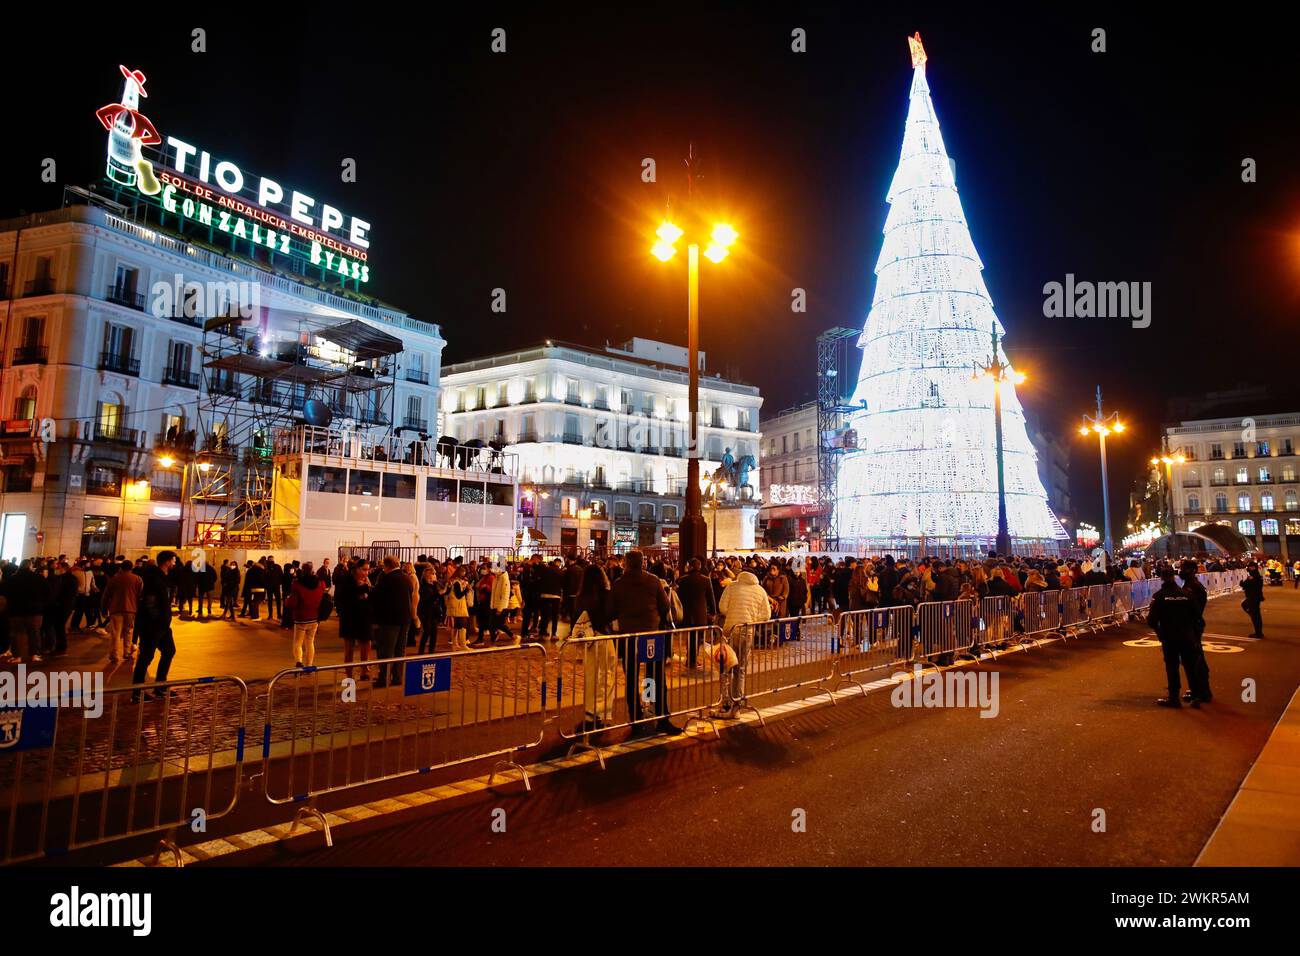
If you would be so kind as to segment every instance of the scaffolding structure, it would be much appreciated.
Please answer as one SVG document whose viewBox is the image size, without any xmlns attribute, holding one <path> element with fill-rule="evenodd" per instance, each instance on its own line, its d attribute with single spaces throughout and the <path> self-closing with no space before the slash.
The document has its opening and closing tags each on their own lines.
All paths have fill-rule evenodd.
<svg viewBox="0 0 1300 956">
<path fill-rule="evenodd" d="M 839 545 L 838 514 L 836 506 L 838 475 L 842 456 L 855 450 L 846 441 L 844 416 L 861 408 L 846 404 L 846 393 L 854 383 L 852 364 L 854 341 L 861 333 L 854 329 L 838 327 L 823 331 L 817 339 L 818 485 L 818 504 L 825 516 L 825 527 L 822 548 L 835 551 Z"/>
<path fill-rule="evenodd" d="M 183 475 L 182 506 L 192 506 L 192 521 L 182 520 L 182 543 L 264 549 L 276 546 L 270 525 L 275 472 L 272 443 L 276 432 L 303 424 L 332 425 L 354 431 L 391 431 L 398 355 L 403 350 L 402 340 L 362 321 L 264 308 L 249 316 L 234 309 L 204 321 L 198 429 L 181 437 Z"/>
</svg>

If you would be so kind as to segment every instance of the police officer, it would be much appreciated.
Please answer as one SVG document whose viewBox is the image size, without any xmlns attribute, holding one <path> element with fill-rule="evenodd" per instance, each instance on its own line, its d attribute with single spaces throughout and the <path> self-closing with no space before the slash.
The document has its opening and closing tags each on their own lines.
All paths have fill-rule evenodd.
<svg viewBox="0 0 1300 956">
<path fill-rule="evenodd" d="M 1213 699 L 1210 688 L 1208 663 L 1203 650 L 1202 638 L 1206 625 L 1204 614 L 1208 601 L 1208 593 L 1197 577 L 1197 563 L 1191 560 L 1184 560 L 1180 565 L 1179 576 L 1183 583 L 1183 587 L 1191 599 L 1194 616 L 1193 639 L 1193 655 L 1196 666 L 1195 673 L 1189 672 L 1188 679 L 1189 688 L 1183 695 L 1183 701 L 1206 703 Z"/>
<path fill-rule="evenodd" d="M 1191 595 L 1176 583 L 1176 575 L 1171 567 L 1166 566 L 1161 569 L 1162 586 L 1151 599 L 1147 622 L 1157 632 L 1162 648 L 1169 692 L 1167 697 L 1158 699 L 1157 705 L 1176 709 L 1181 707 L 1179 665 L 1181 660 L 1190 687 L 1197 689 L 1197 666 L 1195 660 L 1193 639 L 1196 632 L 1196 617 Z M 1199 707 L 1199 702 L 1194 697 L 1191 707 Z"/>
</svg>

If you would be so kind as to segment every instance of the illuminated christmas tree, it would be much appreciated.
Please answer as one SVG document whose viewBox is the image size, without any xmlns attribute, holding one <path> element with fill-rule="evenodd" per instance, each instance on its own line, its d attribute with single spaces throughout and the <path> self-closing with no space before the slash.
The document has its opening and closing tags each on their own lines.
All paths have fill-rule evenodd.
<svg viewBox="0 0 1300 956">
<path fill-rule="evenodd" d="M 837 519 L 841 543 L 849 547 L 945 551 L 950 547 L 974 551 L 992 546 L 999 528 L 993 383 L 972 373 L 990 357 L 992 332 L 1003 333 L 981 274 L 982 265 L 970 236 L 926 80 L 926 57 L 918 34 L 910 40 L 914 72 L 900 160 L 886 199 L 889 205 L 872 306 L 859 341 L 863 361 L 851 404 L 866 406 L 851 415 L 847 425 L 857 431 L 858 451 L 843 455 L 838 478 Z M 1066 536 L 1049 507 L 1013 383 L 1002 385 L 1002 416 L 1008 527 L 1017 550 L 1053 549 Z"/>
</svg>

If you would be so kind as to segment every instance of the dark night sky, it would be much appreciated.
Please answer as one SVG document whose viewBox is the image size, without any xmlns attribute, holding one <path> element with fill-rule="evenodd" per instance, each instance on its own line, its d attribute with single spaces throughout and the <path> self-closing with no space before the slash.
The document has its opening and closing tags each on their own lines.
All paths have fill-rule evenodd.
<svg viewBox="0 0 1300 956">
<path fill-rule="evenodd" d="M 662 266 L 645 251 L 667 191 L 682 191 L 681 158 L 693 138 L 704 162 L 703 198 L 729 214 L 743 237 L 723 269 L 704 265 L 701 338 L 713 367 L 760 385 L 770 412 L 813 397 L 814 337 L 830 325 L 861 326 L 869 306 L 890 177 L 898 158 L 911 75 L 905 36 L 919 29 L 929 54 L 928 77 L 965 209 L 1013 361 L 1032 375 L 1021 397 L 1070 438 L 1097 385 L 1135 427 L 1113 446 L 1114 519 L 1121 522 L 1128 481 L 1157 445 L 1166 397 L 1245 383 L 1286 383 L 1300 283 L 1300 195 L 1290 39 L 1253 9 L 1178 26 L 1100 11 L 994 14 L 965 5 L 957 15 L 929 3 L 914 13 L 802 7 L 778 8 L 642 6 L 631 12 L 556 6 L 408 22 L 405 15 L 320 15 L 298 6 L 296 20 L 182 9 L 110 30 L 73 29 L 52 17 L 48 35 L 28 31 L 11 70 L 25 77 L 11 122 L 0 216 L 59 205 L 61 187 L 39 183 L 40 160 L 56 157 L 60 183 L 88 183 L 102 173 L 104 138 L 92 111 L 120 94 L 119 61 L 149 75 L 144 111 L 161 129 L 372 221 L 372 293 L 444 328 L 447 362 L 554 337 L 596 345 L 636 334 L 685 341 L 684 266 Z M 1121 319 L 1045 319 L 1042 285 L 1069 272 L 1084 280 L 1153 282 L 1153 325 L 1138 331 Z M 1072 480 L 1080 519 L 1101 523 L 1095 444 L 1077 448 Z M 359 183 L 339 183 L 341 158 L 358 159 Z M 657 158 L 660 183 L 640 182 L 640 161 Z M 490 29 L 508 30 L 508 53 L 489 52 Z M 208 53 L 188 51 L 194 26 L 208 29 Z M 790 30 L 807 29 L 809 53 L 790 52 Z M 1107 29 L 1108 53 L 1090 53 L 1091 29 Z M 1259 183 L 1241 183 L 1242 158 L 1258 160 Z M 492 288 L 507 289 L 507 315 L 489 311 Z M 789 312 L 795 286 L 808 290 L 808 313 Z"/>
</svg>

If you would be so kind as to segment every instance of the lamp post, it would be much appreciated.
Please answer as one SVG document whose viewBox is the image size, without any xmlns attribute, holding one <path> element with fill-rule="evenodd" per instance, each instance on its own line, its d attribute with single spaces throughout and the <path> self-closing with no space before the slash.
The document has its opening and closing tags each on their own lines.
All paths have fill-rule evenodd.
<svg viewBox="0 0 1300 956">
<path fill-rule="evenodd" d="M 698 223 L 692 226 L 690 234 L 666 217 L 655 233 L 657 240 L 651 247 L 651 253 L 662 262 L 668 262 L 675 254 L 677 241 L 686 235 L 688 246 L 688 384 L 689 436 L 684 516 L 679 530 L 679 552 L 682 563 L 704 555 L 707 536 L 707 530 L 702 514 L 699 459 L 698 424 L 699 399 L 698 336 L 700 239 L 708 227 Z M 721 263 L 729 253 L 729 247 L 739 238 L 736 230 L 728 224 L 718 223 L 708 233 L 704 256 L 715 264 Z M 688 160 L 688 198 L 693 197 L 694 150 Z M 687 209 L 688 221 L 695 222 L 696 209 Z"/>
<path fill-rule="evenodd" d="M 1109 434 L 1125 432 L 1126 427 L 1116 411 L 1106 415 L 1103 410 L 1101 387 L 1098 385 L 1096 393 L 1097 409 L 1095 417 L 1084 414 L 1080 434 L 1085 437 L 1094 432 L 1099 438 L 1100 458 L 1103 500 L 1104 547 L 1108 559 L 1113 553 L 1113 546 L 1108 498 L 1106 439 Z"/>
<path fill-rule="evenodd" d="M 188 463 L 183 460 L 179 461 L 168 455 L 163 455 L 158 460 L 158 464 L 169 471 L 174 464 L 179 464 L 181 472 L 181 483 L 179 507 L 179 538 L 178 547 L 184 547 L 186 542 L 186 527 L 185 504 L 188 492 Z"/>
<path fill-rule="evenodd" d="M 712 559 L 716 561 L 718 549 L 717 544 L 717 515 L 720 504 L 719 493 L 730 487 L 725 480 L 715 481 L 711 478 L 704 483 L 710 492 L 713 513 L 712 522 L 712 533 L 713 537 L 712 550 Z"/>
<path fill-rule="evenodd" d="M 995 439 L 998 489 L 998 528 L 995 547 L 1000 556 L 1009 556 L 1011 552 L 1006 502 L 1001 388 L 1002 382 L 1009 379 L 1020 385 L 1025 379 L 1024 373 L 1013 373 L 1009 363 L 1001 361 L 999 354 L 999 338 L 995 324 L 991 331 L 992 352 L 985 364 L 974 363 L 973 381 L 986 378 L 992 379 L 994 390 Z"/>
<path fill-rule="evenodd" d="M 1176 463 L 1181 464 L 1187 460 L 1183 454 L 1169 455 L 1167 449 L 1160 455 L 1152 458 L 1150 463 L 1154 466 L 1164 465 L 1162 502 L 1165 514 L 1165 526 L 1168 533 L 1174 533 L 1173 516 L 1172 477 L 1172 465 Z"/>
</svg>

